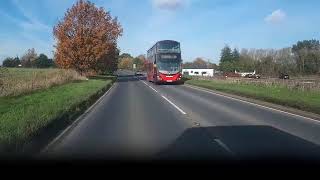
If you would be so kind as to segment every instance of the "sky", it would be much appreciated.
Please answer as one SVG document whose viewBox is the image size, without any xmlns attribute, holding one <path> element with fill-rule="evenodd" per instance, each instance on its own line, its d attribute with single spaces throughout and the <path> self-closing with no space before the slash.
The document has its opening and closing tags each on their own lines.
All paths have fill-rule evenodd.
<svg viewBox="0 0 320 180">
<path fill-rule="evenodd" d="M 157 41 L 170 39 L 181 42 L 182 57 L 185 62 L 193 60 L 198 57 L 202 57 L 214 63 L 218 63 L 221 49 L 227 44 L 234 48 L 282 48 L 291 46 L 299 40 L 312 39 L 320 39 L 320 25 L 319 21 L 320 15 L 320 1 L 315 0 L 201 0 L 92 0 L 92 2 L 110 12 L 113 17 L 117 17 L 124 30 L 123 36 L 119 40 L 118 45 L 122 53 L 126 52 L 136 56 L 143 54 Z M 38 54 L 44 53 L 53 58 L 55 41 L 52 32 L 54 25 L 64 17 L 65 11 L 74 4 L 77 0 L 0 0 L 0 63 L 6 57 L 21 56 L 30 48 L 35 48 Z"/>
</svg>

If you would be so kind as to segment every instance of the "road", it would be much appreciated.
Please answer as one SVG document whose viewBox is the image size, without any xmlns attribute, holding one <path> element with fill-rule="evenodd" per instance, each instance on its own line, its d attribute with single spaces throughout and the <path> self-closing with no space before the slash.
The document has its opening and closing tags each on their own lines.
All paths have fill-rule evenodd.
<svg viewBox="0 0 320 180">
<path fill-rule="evenodd" d="M 199 159 L 203 158 L 222 159 L 283 158 L 320 158 L 320 122 L 315 120 L 293 115 L 232 99 L 209 92 L 189 87 L 185 85 L 155 85 L 147 81 L 142 77 L 136 77 L 126 71 L 121 71 L 119 75 L 118 81 L 110 91 L 95 105 L 93 109 L 52 143 L 42 155 L 50 157 L 95 158 L 106 158 L 117 159 L 122 158 L 145 159 Z"/>
</svg>

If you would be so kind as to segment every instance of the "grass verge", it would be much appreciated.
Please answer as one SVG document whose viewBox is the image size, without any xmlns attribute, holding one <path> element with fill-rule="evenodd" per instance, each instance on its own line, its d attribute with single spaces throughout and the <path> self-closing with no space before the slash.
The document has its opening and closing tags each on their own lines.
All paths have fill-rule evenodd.
<svg viewBox="0 0 320 180">
<path fill-rule="evenodd" d="M 107 78 L 101 78 L 97 79 L 92 79 L 85 81 L 80 81 L 50 88 L 45 90 L 22 96 L 12 97 L 0 97 L 0 150 L 6 152 L 20 152 L 26 144 L 36 137 L 42 134 L 48 134 L 48 131 L 56 131 L 60 128 L 65 127 L 78 117 L 80 115 L 103 94 L 106 90 L 110 88 L 114 80 Z"/>
<path fill-rule="evenodd" d="M 320 114 L 320 91 L 308 91 L 292 90 L 282 86 L 261 86 L 250 84 L 228 83 L 223 81 L 215 80 L 189 80 L 184 83 L 205 88 L 224 92 L 242 96 L 256 99 L 277 104 L 295 108 L 302 110 Z"/>
<path fill-rule="evenodd" d="M 29 68 L 31 69 L 25 68 L 0 68 L 0 97 L 7 96 L 13 96 L 26 95 L 26 94 L 56 86 L 69 83 L 70 82 L 78 80 L 85 80 L 85 77 L 79 75 L 76 71 L 72 70 L 60 69 L 35 69 Z"/>
</svg>

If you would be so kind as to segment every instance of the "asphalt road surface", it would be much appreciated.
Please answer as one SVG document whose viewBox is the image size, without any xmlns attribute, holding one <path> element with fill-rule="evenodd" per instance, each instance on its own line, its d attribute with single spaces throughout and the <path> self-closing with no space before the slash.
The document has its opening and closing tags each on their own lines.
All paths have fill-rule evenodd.
<svg viewBox="0 0 320 180">
<path fill-rule="evenodd" d="M 88 114 L 53 142 L 43 154 L 49 157 L 94 158 L 107 158 L 116 159 L 120 158 L 153 159 L 184 159 L 189 160 L 206 158 L 223 159 L 288 158 L 310 158 L 314 159 L 320 157 L 320 122 L 315 120 L 293 115 L 232 99 L 209 92 L 189 87 L 185 85 L 155 85 L 147 81 L 142 77 L 137 77 L 127 71 L 121 71 L 117 82 L 114 86 L 94 107 Z"/>
</svg>

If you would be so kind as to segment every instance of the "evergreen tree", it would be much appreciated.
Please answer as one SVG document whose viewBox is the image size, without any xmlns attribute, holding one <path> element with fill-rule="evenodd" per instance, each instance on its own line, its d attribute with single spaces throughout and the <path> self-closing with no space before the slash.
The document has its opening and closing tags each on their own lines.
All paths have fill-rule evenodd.
<svg viewBox="0 0 320 180">
<path fill-rule="evenodd" d="M 221 57 L 220 61 L 221 63 L 225 62 L 229 62 L 233 61 L 233 57 L 231 48 L 227 45 L 222 49 L 221 53 Z"/>
<path fill-rule="evenodd" d="M 232 53 L 233 58 L 233 62 L 234 61 L 238 62 L 240 59 L 240 53 L 239 52 L 235 47 Z"/>
</svg>

